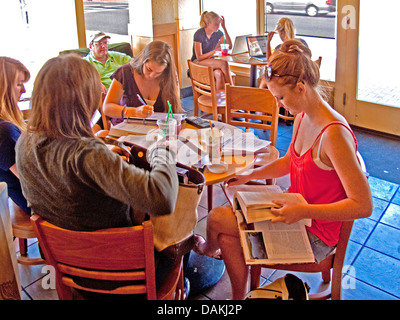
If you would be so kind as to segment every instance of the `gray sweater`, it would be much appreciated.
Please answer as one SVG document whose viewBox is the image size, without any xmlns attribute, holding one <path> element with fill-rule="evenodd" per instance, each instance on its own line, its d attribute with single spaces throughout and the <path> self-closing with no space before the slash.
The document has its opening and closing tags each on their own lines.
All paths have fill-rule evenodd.
<svg viewBox="0 0 400 320">
<path fill-rule="evenodd" d="M 38 214 L 51 223 L 60 227 L 73 230 L 87 231 L 107 228 L 131 226 L 142 222 L 144 218 L 144 212 L 155 216 L 168 214 L 173 212 L 178 192 L 178 182 L 175 164 L 171 164 L 171 154 L 165 148 L 158 148 L 152 153 L 151 162 L 152 168 L 151 172 L 138 168 L 123 161 L 120 156 L 110 151 L 104 143 L 94 138 L 88 138 L 61 140 L 50 140 L 43 136 L 34 141 L 31 135 L 23 133 L 17 143 L 16 148 L 16 161 L 23 192 L 33 212 Z M 133 212 L 131 217 L 130 206 Z"/>
</svg>

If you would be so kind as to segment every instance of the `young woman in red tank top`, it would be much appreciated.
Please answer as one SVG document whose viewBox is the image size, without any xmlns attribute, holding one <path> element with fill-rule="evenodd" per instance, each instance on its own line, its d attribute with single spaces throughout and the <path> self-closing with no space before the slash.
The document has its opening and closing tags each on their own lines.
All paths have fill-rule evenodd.
<svg viewBox="0 0 400 320">
<path fill-rule="evenodd" d="M 311 59 L 311 51 L 297 40 L 285 41 L 278 52 L 271 56 L 265 75 L 269 90 L 275 97 L 279 107 L 283 107 L 296 116 L 293 128 L 293 139 L 289 149 L 285 155 L 269 165 L 253 170 L 250 174 L 240 176 L 228 182 L 228 186 L 238 184 L 243 184 L 254 179 L 270 179 L 290 174 L 291 185 L 288 191 L 301 193 L 307 201 L 307 205 L 294 202 L 276 202 L 282 206 L 280 209 L 272 209 L 276 222 L 293 223 L 301 219 L 308 218 L 312 219 L 312 225 L 308 230 L 315 257 L 320 254 L 319 249 L 323 250 L 321 260 L 337 244 L 341 221 L 367 217 L 372 213 L 372 199 L 368 183 L 357 159 L 357 143 L 354 135 L 345 119 L 325 102 L 318 90 L 319 68 Z M 243 299 L 247 288 L 248 268 L 244 262 L 235 218 L 230 207 L 215 208 L 208 216 L 207 229 L 207 241 L 197 238 L 197 251 L 212 256 L 221 250 L 232 285 L 233 299 Z M 317 244 L 314 251 L 313 242 Z"/>
</svg>

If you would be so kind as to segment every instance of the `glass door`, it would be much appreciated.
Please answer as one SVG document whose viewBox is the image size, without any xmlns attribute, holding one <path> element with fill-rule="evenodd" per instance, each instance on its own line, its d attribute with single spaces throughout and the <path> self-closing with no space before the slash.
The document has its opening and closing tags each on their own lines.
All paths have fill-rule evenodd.
<svg viewBox="0 0 400 320">
<path fill-rule="evenodd" d="M 400 62 L 398 58 L 397 45 L 393 36 L 400 27 L 400 21 L 398 17 L 400 2 L 391 0 L 383 0 L 378 2 L 370 1 L 359 1 L 339 0 L 338 15 L 338 39 L 337 46 L 338 56 L 335 95 L 335 108 L 344 115 L 351 124 L 378 131 L 396 135 L 400 135 L 400 82 L 397 78 L 400 74 Z"/>
</svg>

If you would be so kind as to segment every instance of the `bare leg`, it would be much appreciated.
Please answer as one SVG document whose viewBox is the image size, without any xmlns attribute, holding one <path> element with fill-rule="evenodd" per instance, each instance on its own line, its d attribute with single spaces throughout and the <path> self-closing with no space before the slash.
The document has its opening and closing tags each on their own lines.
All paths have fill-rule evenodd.
<svg viewBox="0 0 400 320">
<path fill-rule="evenodd" d="M 225 88 L 225 83 L 230 83 L 228 84 L 233 85 L 233 80 L 231 75 L 229 66 L 228 62 L 223 60 L 217 59 L 207 59 L 199 62 L 200 65 L 209 66 L 213 67 L 215 69 L 220 69 L 222 72 L 224 76 L 224 80 L 219 81 L 216 85 L 217 90 L 224 90 Z"/>
<path fill-rule="evenodd" d="M 199 249 L 206 255 L 212 256 L 221 247 L 223 257 L 227 270 L 229 276 L 231 280 L 232 292 L 232 299 L 237 300 L 243 300 L 247 291 L 248 275 L 248 268 L 245 264 L 238 231 L 236 219 L 230 206 L 223 207 L 218 207 L 212 210 L 209 215 L 207 221 L 207 241 L 199 245 Z"/>
</svg>

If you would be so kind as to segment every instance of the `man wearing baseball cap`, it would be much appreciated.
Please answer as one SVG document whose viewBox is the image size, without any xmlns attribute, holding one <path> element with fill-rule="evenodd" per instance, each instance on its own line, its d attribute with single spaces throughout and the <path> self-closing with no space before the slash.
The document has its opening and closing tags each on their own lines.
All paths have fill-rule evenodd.
<svg viewBox="0 0 400 320">
<path fill-rule="evenodd" d="M 121 66 L 125 64 L 129 63 L 132 58 L 128 55 L 119 52 L 113 51 L 108 51 L 108 42 L 111 37 L 103 32 L 99 31 L 91 35 L 89 45 L 90 51 L 88 55 L 83 58 L 88 61 L 97 69 L 100 75 L 101 80 L 102 84 L 102 93 L 106 94 L 111 82 L 110 76 Z"/>
</svg>

